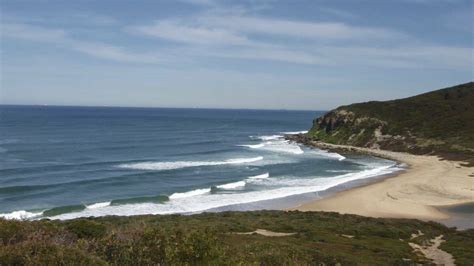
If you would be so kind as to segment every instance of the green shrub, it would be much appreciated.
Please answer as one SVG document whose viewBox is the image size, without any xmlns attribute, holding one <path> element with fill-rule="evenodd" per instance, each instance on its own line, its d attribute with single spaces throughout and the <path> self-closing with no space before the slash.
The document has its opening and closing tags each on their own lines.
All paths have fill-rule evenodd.
<svg viewBox="0 0 474 266">
<path fill-rule="evenodd" d="M 19 245 L 11 246 L 5 246 L 0 249 L 0 265 L 107 265 L 107 263 L 94 255 L 88 254 L 78 249 L 50 244 L 34 242 L 27 242 Z"/>
<path fill-rule="evenodd" d="M 72 232 L 77 235 L 78 238 L 98 238 L 103 237 L 106 233 L 106 228 L 104 225 L 94 221 L 85 219 L 80 219 L 76 220 L 73 220 L 69 222 L 68 222 L 66 227 L 68 231 Z"/>
</svg>

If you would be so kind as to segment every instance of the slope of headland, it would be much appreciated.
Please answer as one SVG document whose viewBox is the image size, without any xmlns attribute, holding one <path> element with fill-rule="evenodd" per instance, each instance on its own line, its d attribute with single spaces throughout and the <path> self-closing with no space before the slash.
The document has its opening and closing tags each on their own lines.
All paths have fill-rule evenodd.
<svg viewBox="0 0 474 266">
<path fill-rule="evenodd" d="M 348 105 L 339 107 L 314 120 L 313 126 L 306 135 L 309 139 L 328 143 L 387 150 L 405 152 L 413 154 L 427 154 L 438 155 L 445 159 L 460 160 L 473 164 L 474 160 L 474 82 L 463 84 L 403 99 L 387 101 L 375 101 Z"/>
</svg>

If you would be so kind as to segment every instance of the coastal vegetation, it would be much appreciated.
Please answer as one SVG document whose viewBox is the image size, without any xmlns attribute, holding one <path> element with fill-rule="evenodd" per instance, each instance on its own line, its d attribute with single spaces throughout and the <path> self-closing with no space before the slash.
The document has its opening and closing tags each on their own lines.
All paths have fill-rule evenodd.
<svg viewBox="0 0 474 266">
<path fill-rule="evenodd" d="M 329 143 L 407 152 L 415 154 L 437 154 L 447 159 L 462 160 L 474 165 L 474 82 L 467 83 L 426 93 L 408 98 L 388 101 L 374 101 L 341 106 L 314 120 L 312 129 L 305 136 L 311 140 L 316 140 Z"/>
<path fill-rule="evenodd" d="M 27 221 L 7 220 L 0 220 L 0 265 L 61 265 L 65 264 L 84 265 L 148 265 L 152 264 L 173 265 L 296 265 L 412 265 L 416 263 L 428 264 L 432 262 L 416 251 L 408 244 L 425 245 L 432 239 L 441 235 L 445 241 L 439 248 L 450 253 L 458 265 L 470 265 L 474 260 L 474 255 L 470 249 L 474 244 L 474 230 L 458 231 L 433 222 L 405 219 L 381 219 L 322 212 L 310 212 L 256 211 L 254 212 L 233 212 L 207 213 L 187 216 L 177 215 L 120 217 L 84 218 L 66 221 L 52 220 Z M 255 233 L 256 229 L 265 229 L 266 234 Z"/>
</svg>

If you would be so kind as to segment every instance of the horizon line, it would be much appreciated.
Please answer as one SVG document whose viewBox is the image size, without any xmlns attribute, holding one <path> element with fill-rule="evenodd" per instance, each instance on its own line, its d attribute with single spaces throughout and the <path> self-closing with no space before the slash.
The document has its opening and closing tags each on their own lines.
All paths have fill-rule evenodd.
<svg viewBox="0 0 474 266">
<path fill-rule="evenodd" d="M 327 112 L 328 110 L 304 109 L 288 109 L 284 108 L 280 109 L 269 109 L 261 108 L 263 109 L 255 108 L 235 108 L 213 107 L 174 107 L 152 106 L 124 106 L 106 105 L 108 106 L 102 105 L 78 105 L 56 104 L 8 104 L 0 103 L 0 106 L 8 106 L 29 107 L 27 106 L 34 107 L 69 107 L 92 108 L 121 108 L 126 109 L 124 108 L 137 109 L 190 109 L 213 110 L 237 110 L 260 111 L 304 111 L 323 112 Z"/>
</svg>

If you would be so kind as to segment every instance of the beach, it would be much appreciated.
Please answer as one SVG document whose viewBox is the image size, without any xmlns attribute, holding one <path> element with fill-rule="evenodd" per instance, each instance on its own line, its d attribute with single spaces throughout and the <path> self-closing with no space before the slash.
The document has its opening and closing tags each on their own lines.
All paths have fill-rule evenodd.
<svg viewBox="0 0 474 266">
<path fill-rule="evenodd" d="M 443 160 L 436 156 L 419 155 L 381 150 L 340 145 L 335 145 L 311 141 L 310 146 L 342 152 L 352 152 L 368 154 L 394 160 L 406 164 L 408 169 L 397 174 L 367 185 L 339 192 L 323 199 L 314 200 L 300 205 L 293 209 L 303 211 L 328 211 L 346 214 L 354 214 L 373 217 L 396 218 L 414 218 L 424 220 L 441 220 L 450 218 L 449 214 L 440 210 L 443 207 L 474 202 L 474 168 L 461 166 L 462 162 Z"/>
</svg>

